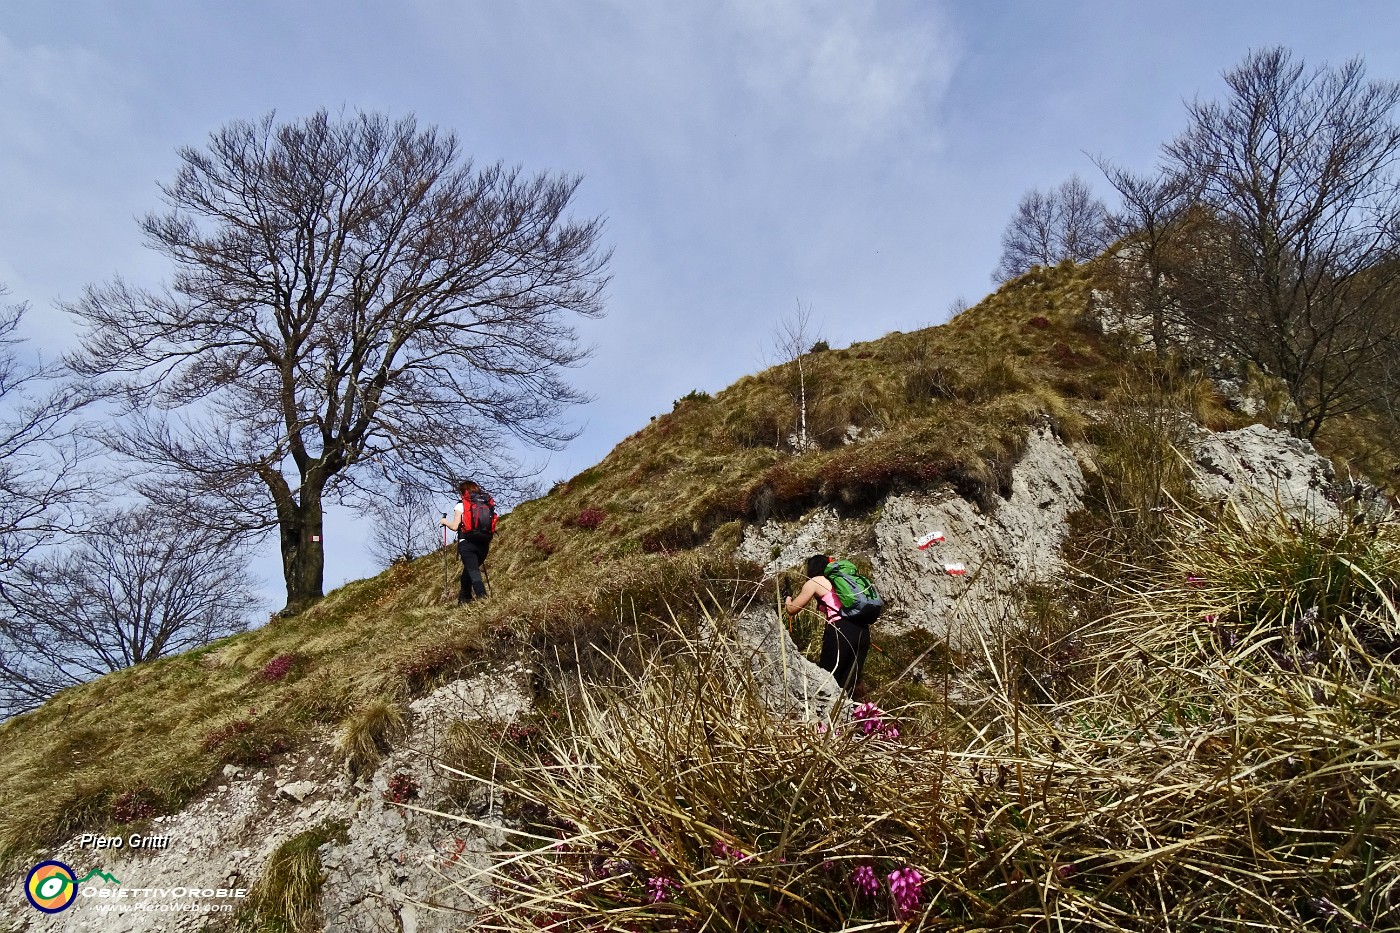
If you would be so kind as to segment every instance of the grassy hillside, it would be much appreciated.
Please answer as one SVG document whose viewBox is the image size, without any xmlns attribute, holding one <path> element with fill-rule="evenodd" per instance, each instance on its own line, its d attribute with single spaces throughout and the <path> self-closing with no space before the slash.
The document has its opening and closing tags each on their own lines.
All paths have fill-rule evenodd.
<svg viewBox="0 0 1400 933">
<path fill-rule="evenodd" d="M 1134 720 L 1133 703 L 1158 695 L 1174 742 L 1247 743 L 1272 769 L 1267 736 L 1190 731 L 1242 703 L 1218 682 L 1187 684 L 1202 645 L 1180 640 L 1182 621 L 1224 615 L 1233 590 L 1211 604 L 1142 609 L 1141 594 L 1175 586 L 1182 536 L 1160 504 L 1184 486 L 1171 445 L 1185 422 L 1220 430 L 1245 424 L 1190 364 L 1138 356 L 1093 325 L 1094 268 L 1067 265 L 1017 279 L 948 324 L 812 354 L 806 360 L 812 450 L 794 451 L 795 373 L 781 366 L 746 378 L 712 398 L 694 392 L 617 446 L 604 460 L 504 518 L 489 562 L 494 598 L 463 610 L 452 605 L 458 563 L 449 553 L 434 554 L 342 588 L 311 610 L 187 654 L 113 674 L 59 695 L 43 708 L 0 725 L 0 856 L 9 867 L 80 830 L 141 826 L 212 786 L 225 763 L 264 766 L 313 735 L 344 734 L 344 753 L 360 769 L 373 763 L 408 700 L 448 678 L 523 656 L 537 664 L 542 702 L 557 702 L 552 657 L 606 668 L 605 654 L 631 650 L 638 678 L 656 661 L 645 645 L 631 646 L 619 617 L 694 619 L 773 589 L 757 569 L 732 557 L 743 523 L 793 515 L 822 502 L 859 513 L 888 492 L 947 483 L 987 511 L 997 508 L 1031 425 L 1049 422 L 1063 437 L 1095 446 L 1101 463 L 1074 540 L 1080 587 L 1027 594 L 1029 629 L 1001 634 L 993 678 L 1001 691 L 972 709 L 950 711 L 937 685 L 893 681 L 925 644 L 910 641 L 871 661 L 872 698 L 887 709 L 905 702 L 919 754 L 964 754 L 975 740 L 985 761 L 1020 767 L 1014 787 L 1045 799 L 1056 764 L 1076 755 L 1085 782 L 1059 787 L 1061 827 L 1083 847 L 1081 809 L 1107 805 L 1114 793 L 1107 748 L 1125 735 L 1161 732 Z M 1290 687 L 1286 703 L 1254 706 L 1262 723 L 1300 715 L 1340 735 L 1354 732 L 1362 714 L 1393 722 L 1394 681 L 1352 687 L 1354 652 L 1322 699 L 1300 714 Z M 1308 607 L 1235 612 L 1236 645 L 1273 644 L 1271 632 Z M 1343 424 L 1328 438 L 1329 450 L 1343 465 L 1387 463 L 1362 426 Z M 1372 561 L 1380 602 L 1349 594 L 1383 629 L 1396 567 Z M 1337 790 L 1393 808 L 1394 779 L 1371 776 L 1371 791 L 1344 780 Z M 978 808 L 1003 806 L 1006 779 L 987 791 L 978 766 L 976 789 L 957 787 Z M 1040 744 L 1028 748 L 1019 726 L 1010 746 L 999 726 L 1012 703 Z M 996 860 L 1023 880 L 1035 876 L 997 844 L 965 857 Z M 1157 682 L 1124 645 L 1159 659 L 1179 679 Z M 1088 697 L 1078 727 L 1067 731 L 1057 709 Z M 964 918 L 1002 897 L 965 891 Z M 1103 879 L 1085 888 L 1113 886 L 1112 859 L 1098 857 Z M 1333 715 L 1344 697 L 1363 696 L 1340 724 Z M 929 836 L 899 858 L 932 858 Z M 1134 634 L 1113 636 L 1113 620 L 1136 619 Z M 565 813 L 578 805 L 553 796 L 539 803 Z M 1256 654 L 1232 655 L 1257 680 Z M 1022 834 L 1036 821 L 999 812 Z M 934 822 L 970 817 L 962 802 Z M 1176 840 L 1198 831 L 1177 820 Z M 771 748 L 799 739 L 767 737 Z M 1307 758 L 1325 770 L 1337 759 Z M 1094 580 L 1121 579 L 1116 590 Z M 1046 777 L 1038 791 L 1028 773 Z"/>
<path fill-rule="evenodd" d="M 432 555 L 338 590 L 312 610 L 187 654 L 116 673 L 59 695 L 43 708 L 0 725 L 0 850 L 7 861 L 80 830 L 131 823 L 178 808 L 229 763 L 261 765 L 306 737 L 353 721 L 371 698 L 398 703 L 449 674 L 531 644 L 609 628 L 619 605 L 656 609 L 690 582 L 758 576 L 728 559 L 741 522 L 829 501 L 858 508 L 892 488 L 948 481 L 990 507 L 1006 481 L 1029 423 L 1049 415 L 1068 433 L 1084 431 L 1073 402 L 1108 397 L 1119 379 L 1114 348 L 1081 323 L 1089 299 L 1090 275 L 1069 267 L 1011 285 L 948 325 L 811 355 L 809 423 L 820 448 L 796 455 L 786 441 L 797 420 L 790 372 L 775 368 L 743 380 L 713 398 L 688 398 L 619 445 L 604 461 L 505 517 L 489 563 L 497 599 L 463 612 L 447 600 L 458 565 L 449 554 Z M 850 424 L 864 431 L 860 443 L 841 444 Z"/>
</svg>

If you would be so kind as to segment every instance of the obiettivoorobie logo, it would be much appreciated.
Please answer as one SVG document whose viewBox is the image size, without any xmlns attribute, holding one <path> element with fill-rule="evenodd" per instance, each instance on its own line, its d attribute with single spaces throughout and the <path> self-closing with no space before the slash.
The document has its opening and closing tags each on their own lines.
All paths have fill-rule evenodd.
<svg viewBox="0 0 1400 933">
<path fill-rule="evenodd" d="M 81 879 L 77 879 L 74 872 L 67 864 L 57 861 L 45 861 L 33 867 L 26 879 L 25 890 L 28 901 L 35 909 L 51 914 L 60 912 L 71 906 L 76 900 L 79 886 L 95 877 L 119 886 L 121 881 L 105 871 L 94 869 Z"/>
<path fill-rule="evenodd" d="M 57 861 L 45 861 L 34 866 L 27 876 L 25 886 L 26 897 L 34 908 L 42 912 L 52 914 L 63 911 L 74 903 L 77 895 L 78 881 L 72 869 L 64 863 Z"/>
</svg>

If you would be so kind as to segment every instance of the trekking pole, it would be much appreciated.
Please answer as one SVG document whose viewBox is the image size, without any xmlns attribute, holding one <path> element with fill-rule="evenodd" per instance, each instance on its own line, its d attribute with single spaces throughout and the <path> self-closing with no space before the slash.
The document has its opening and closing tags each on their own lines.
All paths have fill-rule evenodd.
<svg viewBox="0 0 1400 933">
<path fill-rule="evenodd" d="M 442 527 L 443 540 L 442 545 L 445 549 L 448 545 L 448 529 L 445 523 Z M 445 521 L 448 517 L 448 513 L 443 513 L 441 518 Z"/>
<path fill-rule="evenodd" d="M 790 598 L 792 594 L 791 585 L 785 575 L 780 582 L 778 600 L 780 619 L 785 617 L 786 623 L 786 627 L 790 637 L 792 633 L 793 623 L 793 616 L 786 611 L 786 599 Z"/>
</svg>

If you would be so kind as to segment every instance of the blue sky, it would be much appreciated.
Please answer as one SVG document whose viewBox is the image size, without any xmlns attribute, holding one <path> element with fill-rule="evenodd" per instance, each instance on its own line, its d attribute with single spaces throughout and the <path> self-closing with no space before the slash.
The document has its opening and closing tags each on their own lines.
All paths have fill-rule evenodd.
<svg viewBox="0 0 1400 933">
<path fill-rule="evenodd" d="M 714 392 L 761 366 L 767 334 L 801 300 L 834 346 L 941 322 L 955 299 L 978 300 L 990 289 L 1002 229 L 1025 189 L 1053 186 L 1076 172 L 1104 192 L 1089 154 L 1148 169 L 1159 144 L 1183 128 L 1185 99 L 1221 93 L 1220 75 L 1253 48 L 1283 43 L 1312 64 L 1363 56 L 1373 77 L 1400 78 L 1400 4 L 1393 2 L 859 2 L 855 0 L 673 1 L 597 0 L 212 3 L 189 0 L 5 0 L 0 15 L 0 281 L 31 308 L 27 336 L 48 356 L 71 347 L 77 332 L 56 305 L 117 274 L 139 283 L 156 283 L 168 270 L 141 242 L 135 218 L 159 206 L 156 184 L 174 174 L 177 146 L 201 144 L 220 124 L 269 112 L 294 120 L 320 107 L 385 111 L 455 131 L 476 159 L 584 175 L 575 209 L 607 217 L 606 242 L 615 249 L 607 317 L 580 328 L 598 352 L 574 377 L 597 400 L 573 413 L 583 434 L 544 466 L 545 483 L 582 470 L 693 387 Z M 357 521 L 336 513 L 327 526 L 327 587 L 373 572 Z M 276 605 L 280 582 L 272 540 L 258 565 Z"/>
</svg>

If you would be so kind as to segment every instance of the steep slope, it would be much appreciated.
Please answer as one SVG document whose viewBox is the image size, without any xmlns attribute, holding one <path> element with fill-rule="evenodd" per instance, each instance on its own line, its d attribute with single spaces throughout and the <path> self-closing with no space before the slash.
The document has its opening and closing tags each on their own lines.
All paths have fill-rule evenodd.
<svg viewBox="0 0 1400 933">
<path fill-rule="evenodd" d="M 1092 268 L 1067 266 L 1025 276 L 945 325 L 807 357 L 810 449 L 795 451 L 796 397 L 790 371 L 777 367 L 742 380 L 712 398 L 694 392 L 621 444 L 600 463 L 504 518 L 490 561 L 493 599 L 464 611 L 451 606 L 456 560 L 442 552 L 343 588 L 309 611 L 185 655 L 115 674 L 59 695 L 42 709 L 0 725 L 0 828 L 7 879 L 57 851 L 81 871 L 119 859 L 75 842 L 78 833 L 169 835 L 172 849 L 123 856 L 126 869 L 187 878 L 190 885 L 237 888 L 277 875 L 268 854 L 311 853 L 334 879 L 320 899 L 334 929 L 429 928 L 443 921 L 412 902 L 470 906 L 469 894 L 433 880 L 499 840 L 487 831 L 398 807 L 418 800 L 499 821 L 499 802 L 431 764 L 434 758 L 471 770 L 485 734 L 498 745 L 545 720 L 579 684 L 614 676 L 613 658 L 646 657 L 633 636 L 665 618 L 703 625 L 710 611 L 748 621 L 749 643 L 796 655 L 817 633 L 805 622 L 774 642 L 773 576 L 812 549 L 836 547 L 874 566 L 896 600 L 885 631 L 902 633 L 871 658 L 868 681 L 882 706 L 936 698 L 929 677 L 980 663 L 968 656 L 981 633 L 1024 612 L 1035 581 L 1053 583 L 1065 538 L 1087 568 L 1120 559 L 1155 528 L 1162 495 L 1187 489 L 1171 447 L 1200 432 L 1241 428 L 1251 419 L 1230 409 L 1210 381 L 1184 363 L 1143 358 L 1096 327 Z M 35 929 L 64 928 L 19 904 L 4 914 Z M 919 552 L 914 540 L 935 528 L 948 534 L 947 551 Z M 966 564 L 971 581 L 956 582 L 938 572 L 943 557 Z M 171 923 L 196 930 L 201 918 L 180 914 Z M 125 929 L 144 929 L 149 916 L 133 915 Z"/>
</svg>

